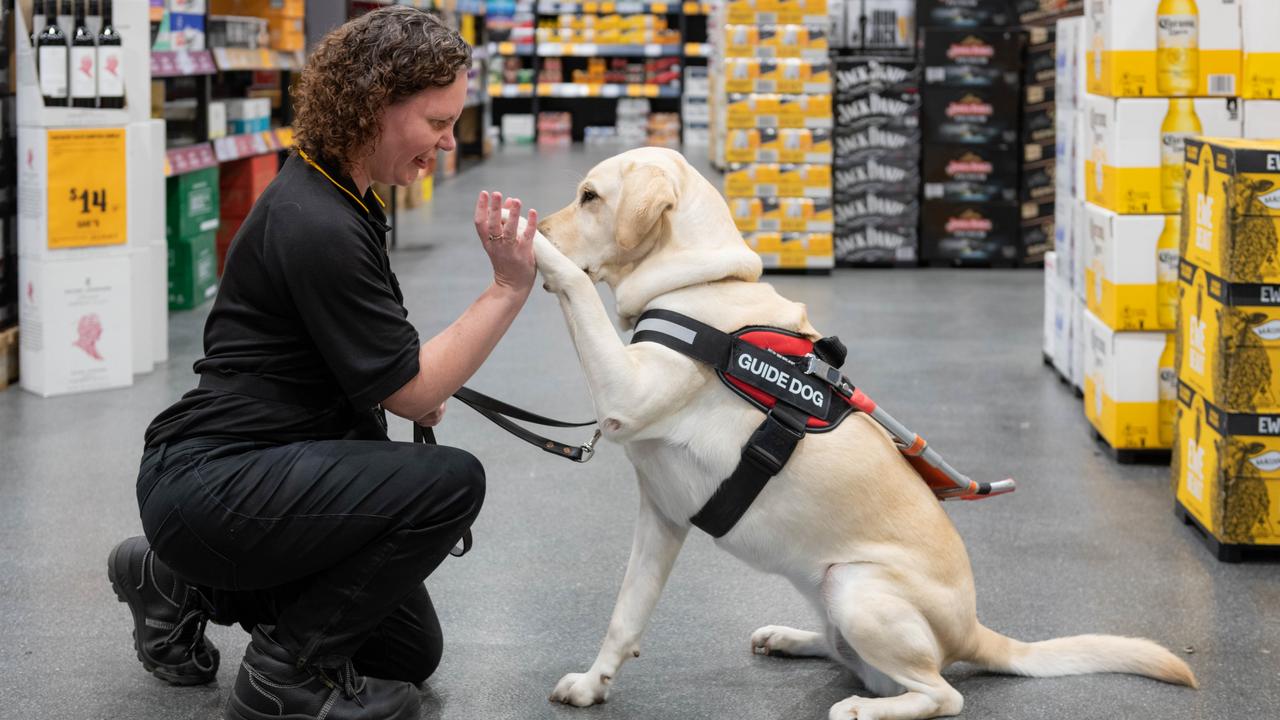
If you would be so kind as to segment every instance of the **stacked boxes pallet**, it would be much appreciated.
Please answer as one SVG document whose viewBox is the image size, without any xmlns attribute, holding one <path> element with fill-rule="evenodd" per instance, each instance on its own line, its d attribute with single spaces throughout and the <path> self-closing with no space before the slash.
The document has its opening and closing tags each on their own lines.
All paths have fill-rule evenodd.
<svg viewBox="0 0 1280 720">
<path fill-rule="evenodd" d="M 724 137 L 721 149 L 727 168 L 724 188 L 738 225 L 749 245 L 761 255 L 766 270 L 827 272 L 834 266 L 830 214 L 832 194 L 831 168 L 832 90 L 831 64 L 827 55 L 829 22 L 827 0 L 731 0 L 723 7 L 725 26 L 713 68 L 717 89 L 724 89 Z"/>
<path fill-rule="evenodd" d="M 22 3 L 13 13 L 17 101 L 18 212 L 19 338 L 22 388 L 45 397 L 131 385 L 134 374 L 151 370 L 156 360 L 167 356 L 164 256 L 163 122 L 150 120 L 149 10 L 146 0 L 115 0 L 111 25 L 120 35 L 119 51 L 103 42 L 92 56 L 110 62 L 78 64 L 68 93 L 67 47 L 60 43 L 42 44 L 39 67 L 31 41 L 34 16 L 31 3 Z M 97 73 L 97 82 L 84 82 L 86 66 Z"/>
<path fill-rule="evenodd" d="M 1280 310 L 1280 141 L 1196 139 L 1186 142 L 1188 189 L 1181 244 L 1179 326 L 1177 342 L 1178 411 L 1174 475 L 1178 513 L 1203 531 L 1215 555 L 1222 560 L 1238 560 L 1243 549 L 1253 546 L 1280 546 Z"/>
<path fill-rule="evenodd" d="M 1084 390 L 1084 340 L 1083 323 L 1085 303 L 1083 223 L 1085 208 L 1084 172 L 1085 74 L 1085 26 L 1083 17 L 1060 19 L 1056 25 L 1055 64 L 1055 110 L 1054 231 L 1055 263 L 1045 265 L 1046 340 L 1045 355 L 1058 374 L 1080 394 Z"/>
<path fill-rule="evenodd" d="M 1188 139 L 1198 135 L 1238 137 L 1242 134 L 1242 107 L 1237 97 L 1241 64 L 1241 5 L 1235 0 L 1105 0 L 1087 5 L 1087 112 L 1085 186 L 1087 202 L 1083 220 L 1085 246 L 1086 346 L 1085 411 L 1097 431 L 1117 453 L 1171 448 L 1177 389 L 1173 368 L 1179 248 L 1184 195 L 1183 150 Z"/>
<path fill-rule="evenodd" d="M 836 13 L 833 60 L 835 76 L 835 120 L 833 177 L 836 263 L 841 266 L 876 266 L 915 265 L 918 258 L 918 231 L 920 211 L 920 67 L 914 56 L 914 3 L 897 0 L 845 0 L 842 13 Z"/>
<path fill-rule="evenodd" d="M 1023 34 L 1010 27 L 1015 17 L 1002 3 L 973 3 L 954 0 L 932 0 L 921 3 L 920 21 L 924 52 L 923 121 L 923 159 L 925 191 L 923 199 L 920 254 L 923 261 L 935 264 L 1013 265 L 1020 261 L 1018 185 L 1015 144 L 1019 141 L 1018 124 L 1020 74 Z"/>
</svg>

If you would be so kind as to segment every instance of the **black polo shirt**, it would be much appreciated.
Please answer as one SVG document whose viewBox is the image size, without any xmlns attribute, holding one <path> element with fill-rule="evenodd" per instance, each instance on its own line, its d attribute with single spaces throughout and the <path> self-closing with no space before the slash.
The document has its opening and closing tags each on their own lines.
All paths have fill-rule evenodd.
<svg viewBox="0 0 1280 720">
<path fill-rule="evenodd" d="M 216 436 L 278 443 L 343 437 L 369 416 L 369 411 L 419 373 L 419 336 L 408 320 L 386 250 L 386 218 L 370 190 L 361 198 L 367 210 L 295 153 L 259 198 L 232 242 L 218 292 L 204 330 L 204 357 L 194 364 L 195 372 L 220 378 L 249 377 L 256 385 L 279 389 L 281 397 L 306 399 L 303 403 L 264 399 L 262 392 L 245 393 L 201 387 L 189 392 L 154 420 L 146 433 L 147 446 L 197 437 Z M 336 182 L 358 195 L 354 182 L 333 165 L 314 158 Z"/>
</svg>

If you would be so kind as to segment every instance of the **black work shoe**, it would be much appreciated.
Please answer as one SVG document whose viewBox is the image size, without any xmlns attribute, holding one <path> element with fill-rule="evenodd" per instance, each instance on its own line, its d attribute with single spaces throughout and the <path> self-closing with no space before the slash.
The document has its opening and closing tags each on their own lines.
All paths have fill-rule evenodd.
<svg viewBox="0 0 1280 720">
<path fill-rule="evenodd" d="M 219 651 L 203 636 L 208 617 L 199 593 L 171 571 L 155 556 L 144 537 L 136 536 L 122 541 L 111 551 L 108 564 L 108 577 L 119 601 L 127 603 L 134 619 L 134 643 L 138 658 L 147 671 L 174 685 L 192 685 L 208 683 L 215 679 L 219 663 Z"/>
<path fill-rule="evenodd" d="M 406 720 L 419 718 L 420 698 L 417 690 L 407 682 L 357 676 L 350 661 L 337 668 L 327 669 L 311 667 L 299 668 L 292 654 L 273 640 L 265 629 L 259 626 L 254 629 L 225 712 L 225 720 L 305 720 L 311 718 L 330 720 Z"/>
</svg>

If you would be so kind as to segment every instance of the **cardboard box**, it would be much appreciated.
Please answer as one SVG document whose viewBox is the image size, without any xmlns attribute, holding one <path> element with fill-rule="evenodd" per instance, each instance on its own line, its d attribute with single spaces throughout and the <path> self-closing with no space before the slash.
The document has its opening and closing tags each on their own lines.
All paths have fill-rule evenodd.
<svg viewBox="0 0 1280 720">
<path fill-rule="evenodd" d="M 914 130 L 918 128 L 921 108 L 921 94 L 911 91 L 871 91 L 860 96 L 846 97 L 837 101 L 835 105 L 835 125 L 843 133 L 856 133 L 869 127 L 891 128 L 903 130 Z"/>
<path fill-rule="evenodd" d="M 1035 163 L 1023 164 L 1020 174 L 1018 200 L 1025 204 L 1030 203 L 1041 207 L 1029 214 L 1024 207 L 1023 220 L 1053 215 L 1051 207 L 1054 201 L 1056 184 L 1056 160 L 1051 158 Z"/>
<path fill-rule="evenodd" d="M 1053 38 L 1056 31 L 1052 29 L 1037 28 L 1032 31 L 1042 37 L 1033 37 L 1025 50 L 1021 67 L 1021 84 L 1025 86 L 1029 85 L 1053 87 L 1056 83 L 1056 65 L 1057 57 L 1056 44 Z M 1036 42 L 1043 37 L 1048 39 L 1041 42 Z"/>
<path fill-rule="evenodd" d="M 829 233 L 834 230 L 834 217 L 831 199 L 763 197 L 747 198 L 731 198 L 728 202 L 736 226 L 740 232 Z"/>
<path fill-rule="evenodd" d="M 1010 4 L 1005 0 L 919 0 L 917 14 L 919 27 L 959 28 L 963 29 L 1008 26 L 1017 23 Z"/>
<path fill-rule="evenodd" d="M 203 50 L 206 46 L 205 14 L 190 14 L 171 12 L 169 16 L 169 42 L 172 50 Z"/>
<path fill-rule="evenodd" d="M 176 238 L 187 238 L 217 231 L 221 210 L 219 191 L 219 167 L 215 166 L 167 178 L 166 195 L 166 238 L 170 243 Z"/>
<path fill-rule="evenodd" d="M 45 397 L 64 394 L 129 386 L 133 377 L 130 257 L 126 254 L 107 257 L 97 256 L 84 259 L 48 260 L 20 258 L 19 273 L 24 291 L 20 296 L 20 362 L 23 369 L 21 380 L 23 389 Z"/>
<path fill-rule="evenodd" d="M 1271 0 L 1241 0 L 1243 61 L 1240 96 L 1247 99 L 1280 98 L 1280 30 L 1280 4 Z"/>
<path fill-rule="evenodd" d="M 1276 436 L 1280 418 L 1274 415 L 1232 414 L 1210 403 L 1186 384 L 1178 387 L 1177 446 L 1173 455 L 1173 470 L 1177 502 L 1220 542 L 1232 545 L 1280 545 L 1280 440 Z"/>
<path fill-rule="evenodd" d="M 1045 358 L 1051 360 L 1055 356 L 1054 345 L 1056 337 L 1055 324 L 1055 310 L 1058 302 L 1059 290 L 1058 286 L 1059 280 L 1055 253 L 1051 251 L 1045 255 L 1045 261 L 1042 332 L 1042 353 Z"/>
<path fill-rule="evenodd" d="M 1087 64 L 1089 93 L 1112 97 L 1167 97 L 1234 96 L 1239 92 L 1242 61 L 1241 13 L 1239 0 L 1094 0 L 1087 4 L 1088 39 Z"/>
<path fill-rule="evenodd" d="M 831 164 L 833 151 L 832 134 L 831 130 L 790 129 L 738 129 L 728 131 L 725 144 L 725 158 L 728 163 L 798 163 Z"/>
<path fill-rule="evenodd" d="M 0 390 L 6 389 L 19 380 L 19 349 L 18 328 L 12 327 L 0 332 Z"/>
<path fill-rule="evenodd" d="M 923 32 L 924 43 L 923 58 L 925 84 L 964 87 L 1017 86 L 1020 69 L 1023 65 L 1023 33 L 1008 30 L 986 29 L 964 30 L 928 29 Z M 1052 56 L 1050 56 L 1050 70 L 1052 70 Z"/>
<path fill-rule="evenodd" d="M 724 27 L 725 57 L 796 58 L 820 61 L 827 59 L 830 46 L 830 35 L 825 25 L 771 25 L 737 24 Z"/>
<path fill-rule="evenodd" d="M 841 101 L 865 96 L 871 93 L 880 93 L 892 96 L 919 91 L 921 76 L 920 66 L 912 59 L 837 56 L 834 60 L 834 84 L 837 100 Z"/>
<path fill-rule="evenodd" d="M 921 131 L 917 128 L 902 128 L 872 125 L 868 125 L 862 129 L 851 131 L 837 130 L 833 140 L 833 163 L 846 167 L 873 159 L 900 158 L 907 164 L 918 164 L 921 150 Z"/>
<path fill-rule="evenodd" d="M 1054 102 L 1050 101 L 1036 105 L 1028 106 L 1024 105 L 1022 109 L 1019 137 L 1023 144 L 1040 144 L 1051 149 L 1042 159 L 1053 159 L 1056 154 L 1056 107 Z"/>
<path fill-rule="evenodd" d="M 777 24 L 797 24 L 826 25 L 828 21 L 829 8 L 827 0 L 729 0 L 725 5 L 725 16 L 730 24 L 764 25 Z"/>
<path fill-rule="evenodd" d="M 1280 413 L 1280 306 L 1280 286 L 1271 284 L 1233 284 L 1188 262 L 1182 262 L 1180 276 L 1179 379 L 1192 387 L 1208 401 L 1228 412 L 1257 413 Z"/>
<path fill-rule="evenodd" d="M 867 226 L 854 230 L 838 232 L 834 237 L 836 265 L 846 267 L 858 267 L 913 264 L 918 260 L 918 230 L 916 224 L 905 224 L 879 226 Z"/>
<path fill-rule="evenodd" d="M 1079 118 L 1083 113 L 1073 107 L 1060 106 L 1055 114 L 1055 133 L 1056 191 L 1058 195 L 1074 196 L 1079 176 L 1083 174 L 1083 152 L 1084 138 L 1077 132 L 1080 125 Z"/>
<path fill-rule="evenodd" d="M 1243 137 L 1247 139 L 1264 140 L 1280 138 L 1280 100 L 1244 100 L 1243 105 Z"/>
<path fill-rule="evenodd" d="M 278 173 L 279 162 L 274 152 L 220 164 L 219 191 L 222 218 L 247 216 L 257 199 Z"/>
<path fill-rule="evenodd" d="M 1079 15 L 1083 12 L 1084 0 L 1013 0 L 1013 10 L 1019 22 L 1025 25 L 1041 25 L 1052 27 L 1052 23 L 1062 17 L 1072 15 Z"/>
<path fill-rule="evenodd" d="M 1170 332 L 1116 332 L 1087 310 L 1084 316 L 1085 347 L 1084 396 L 1085 413 L 1091 424 L 1114 449 L 1168 449 L 1172 447 L 1176 392 L 1173 370 L 1174 344 Z"/>
<path fill-rule="evenodd" d="M 913 189 L 882 193 L 877 191 L 842 193 L 835 200 L 833 205 L 836 233 L 844 235 L 872 228 L 915 228 L 920 214 L 920 201 Z"/>
<path fill-rule="evenodd" d="M 130 297 L 132 338 L 132 371 L 135 375 L 151 372 L 154 368 L 154 362 L 151 333 L 153 309 L 150 305 L 152 276 L 150 272 L 153 249 L 149 244 L 132 248 L 129 253 L 130 265 Z"/>
<path fill-rule="evenodd" d="M 1090 257 L 1088 226 L 1088 202 L 1080 198 L 1074 198 L 1073 202 L 1074 208 L 1072 229 L 1073 235 L 1072 247 L 1074 252 L 1073 275 L 1071 284 L 1074 293 L 1082 305 L 1086 304 L 1086 280 L 1085 273 Z"/>
<path fill-rule="evenodd" d="M 1018 177 L 1018 165 L 1011 146 L 931 145 L 924 149 L 923 174 L 923 195 L 926 200 L 939 200 L 965 202 L 1013 202 L 1017 200 Z"/>
<path fill-rule="evenodd" d="M 1050 214 L 1028 219 L 1024 218 L 1021 223 L 1019 231 L 1020 252 L 1019 257 L 1019 263 L 1021 267 L 1043 267 L 1045 253 L 1053 249 L 1054 245 L 1054 217 Z"/>
<path fill-rule="evenodd" d="M 1059 107 L 1073 107 L 1083 103 L 1086 91 L 1085 84 L 1085 22 L 1082 17 L 1072 17 L 1058 20 L 1056 28 L 1055 63 L 1055 96 Z"/>
<path fill-rule="evenodd" d="M 727 170 L 725 180 L 725 194 L 729 197 L 795 197 L 830 198 L 832 190 L 830 165 L 806 165 L 750 164 L 751 165 L 732 166 Z"/>
<path fill-rule="evenodd" d="M 1015 90 L 1004 87 L 988 87 L 956 88 L 939 86 L 931 88 L 924 98 L 922 115 L 925 143 L 989 144 L 994 143 L 1014 143 L 1018 136 L 1019 95 Z"/>
<path fill-rule="evenodd" d="M 1087 208 L 1085 294 L 1088 309 L 1111 328 L 1118 331 L 1155 330 L 1171 331 L 1177 326 L 1178 239 L 1182 217 L 1176 215 L 1125 216 L 1091 204 Z"/>
<path fill-rule="evenodd" d="M 980 263 L 1003 264 L 1015 262 L 1018 258 L 1019 211 L 1017 204 L 973 203 L 956 203 L 940 201 L 925 201 L 922 206 L 920 249 L 921 258 L 928 261 L 950 261 L 964 263 Z"/>
<path fill-rule="evenodd" d="M 743 236 L 746 244 L 760 255 L 766 270 L 818 270 L 829 269 L 834 266 L 832 237 L 830 233 L 755 233 Z"/>
<path fill-rule="evenodd" d="M 918 160 L 909 155 L 888 154 L 881 156 L 872 156 L 862 160 L 850 162 L 840 158 L 832 170 L 833 188 L 837 196 L 853 193 L 877 192 L 885 195 L 906 190 L 913 193 L 919 184 L 920 177 Z"/>
<path fill-rule="evenodd" d="M 1058 255 L 1057 269 L 1064 288 L 1074 290 L 1074 277 L 1076 257 L 1075 241 L 1076 237 L 1075 228 L 1076 215 L 1075 206 L 1075 199 L 1067 195 L 1056 194 L 1054 204 L 1054 248 Z"/>
<path fill-rule="evenodd" d="M 190 310 L 215 297 L 217 289 L 218 267 L 216 245 L 216 230 L 197 235 L 172 238 L 168 245 L 168 306 L 170 310 Z"/>
<path fill-rule="evenodd" d="M 1073 298 L 1068 288 L 1063 285 L 1059 275 L 1053 287 L 1055 295 L 1052 299 L 1054 305 L 1050 307 L 1053 337 L 1052 341 L 1053 353 L 1050 357 L 1055 369 L 1062 378 L 1070 382 L 1072 375 L 1072 366 L 1074 347 Z M 1048 259 L 1046 255 L 1046 275 L 1050 275 Z"/>
<path fill-rule="evenodd" d="M 1185 142 L 1195 136 L 1240 137 L 1243 128 L 1239 100 L 1231 98 L 1166 99 L 1162 98 L 1120 99 L 1090 96 L 1088 100 L 1088 130 L 1086 152 L 1086 196 L 1089 201 L 1123 214 L 1179 213 L 1181 209 L 1185 181 L 1183 164 Z"/>
<path fill-rule="evenodd" d="M 1197 139 L 1187 142 L 1187 197 L 1192 204 L 1187 213 L 1189 220 L 1181 244 L 1182 256 L 1200 268 L 1231 283 L 1280 283 L 1280 141 Z"/>
<path fill-rule="evenodd" d="M 1087 312 L 1084 300 L 1078 296 L 1074 296 L 1071 301 L 1072 309 L 1071 354 L 1069 359 L 1071 374 L 1070 378 L 1072 387 L 1082 395 L 1084 386 L 1087 342 L 1084 329 L 1084 319 Z"/>
<path fill-rule="evenodd" d="M 731 129 L 742 128 L 796 128 L 833 129 L 832 99 L 831 95 L 730 94 L 727 99 L 726 112 L 726 127 Z"/>
<path fill-rule="evenodd" d="M 829 63 L 798 59 L 726 58 L 724 62 L 725 73 L 724 86 L 728 93 L 823 93 L 828 94 L 832 92 L 832 81 Z"/>
</svg>

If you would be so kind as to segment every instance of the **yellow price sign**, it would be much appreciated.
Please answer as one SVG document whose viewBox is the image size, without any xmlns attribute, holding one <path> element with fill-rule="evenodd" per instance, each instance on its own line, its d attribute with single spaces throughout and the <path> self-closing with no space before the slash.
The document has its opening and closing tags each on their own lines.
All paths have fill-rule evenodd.
<svg viewBox="0 0 1280 720">
<path fill-rule="evenodd" d="M 48 130 L 47 137 L 48 177 L 48 248 L 55 249 L 117 245 L 126 243 L 126 144 L 124 128 Z"/>
</svg>

